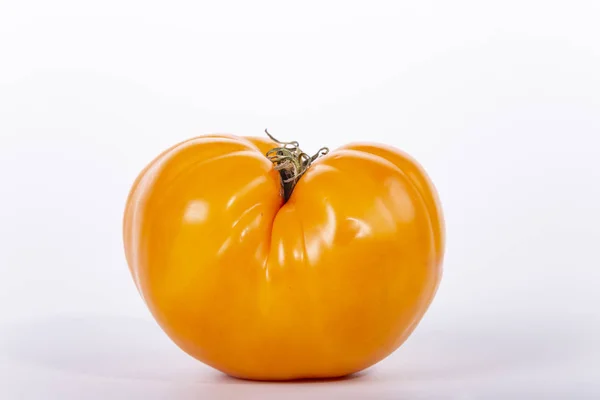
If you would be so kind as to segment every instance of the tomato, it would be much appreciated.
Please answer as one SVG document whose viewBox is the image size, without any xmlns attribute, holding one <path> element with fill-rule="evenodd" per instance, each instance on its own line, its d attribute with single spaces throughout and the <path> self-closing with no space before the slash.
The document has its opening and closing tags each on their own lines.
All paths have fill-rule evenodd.
<svg viewBox="0 0 600 400">
<path fill-rule="evenodd" d="M 444 243 L 443 215 L 434 187 L 420 165 L 404 153 L 392 147 L 374 144 L 352 144 L 312 159 L 300 152 L 296 143 L 281 144 L 265 138 L 247 138 L 228 135 L 210 135 L 187 140 L 162 153 L 143 170 L 131 189 L 124 216 L 124 244 L 127 261 L 136 285 L 147 306 L 166 334 L 185 352 L 224 373 L 245 379 L 270 380 L 339 377 L 365 369 L 391 354 L 410 335 L 431 303 L 441 278 Z"/>
</svg>

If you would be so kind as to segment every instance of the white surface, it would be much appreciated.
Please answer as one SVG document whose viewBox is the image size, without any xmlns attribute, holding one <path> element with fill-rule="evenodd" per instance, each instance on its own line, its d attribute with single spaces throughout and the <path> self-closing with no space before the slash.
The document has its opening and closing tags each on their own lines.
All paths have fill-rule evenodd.
<svg viewBox="0 0 600 400">
<path fill-rule="evenodd" d="M 96 2 L 3 0 L 0 7 L 0 399 L 131 399 L 268 398 L 469 399 L 600 398 L 600 306 L 598 246 L 600 239 L 600 4 L 595 1 L 415 1 L 411 2 L 279 1 L 146 2 L 129 0 Z M 189 136 L 217 131 L 257 135 L 266 127 L 283 138 L 300 140 L 309 150 L 365 139 L 393 144 L 411 153 L 425 166 L 439 189 L 446 213 L 448 241 L 444 278 L 434 304 L 417 330 L 401 349 L 370 371 L 354 379 L 324 383 L 256 384 L 228 379 L 182 354 L 154 324 L 135 290 L 125 264 L 121 242 L 121 213 L 130 184 L 145 163 L 166 147 Z"/>
</svg>

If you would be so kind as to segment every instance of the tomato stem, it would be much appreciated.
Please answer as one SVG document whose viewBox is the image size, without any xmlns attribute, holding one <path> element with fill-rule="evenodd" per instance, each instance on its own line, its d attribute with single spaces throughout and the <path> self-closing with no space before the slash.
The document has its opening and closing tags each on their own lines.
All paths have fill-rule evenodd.
<svg viewBox="0 0 600 400">
<path fill-rule="evenodd" d="M 314 161 L 320 157 L 326 155 L 329 151 L 328 147 L 323 147 L 317 151 L 317 153 L 311 156 L 301 150 L 297 141 L 286 142 L 280 141 L 275 138 L 265 129 L 267 136 L 281 147 L 275 147 L 267 152 L 266 156 L 274 164 L 275 168 L 280 174 L 284 202 L 287 202 L 291 195 L 295 186 L 300 178 L 307 170 Z"/>
</svg>

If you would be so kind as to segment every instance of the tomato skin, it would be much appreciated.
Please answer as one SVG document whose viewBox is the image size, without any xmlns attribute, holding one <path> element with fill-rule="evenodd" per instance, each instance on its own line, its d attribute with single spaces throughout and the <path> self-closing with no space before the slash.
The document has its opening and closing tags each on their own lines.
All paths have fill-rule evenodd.
<svg viewBox="0 0 600 400">
<path fill-rule="evenodd" d="M 280 177 L 264 154 L 277 144 L 264 139 L 238 137 L 230 135 L 211 135 L 188 140 L 164 152 L 144 169 L 131 189 L 125 211 L 123 232 L 126 257 L 136 286 L 156 320 L 172 340 L 191 356 L 231 376 L 260 380 L 280 380 L 345 376 L 369 367 L 392 353 L 413 331 L 433 299 L 441 277 L 444 246 L 444 220 L 435 189 L 422 168 L 411 158 L 394 148 L 372 144 L 350 144 L 315 161 L 298 182 L 288 202 L 282 200 Z"/>
</svg>

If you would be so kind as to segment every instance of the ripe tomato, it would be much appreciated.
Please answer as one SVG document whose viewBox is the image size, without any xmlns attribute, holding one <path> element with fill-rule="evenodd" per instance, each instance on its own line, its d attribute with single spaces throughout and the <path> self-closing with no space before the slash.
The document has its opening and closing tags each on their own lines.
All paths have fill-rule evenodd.
<svg viewBox="0 0 600 400">
<path fill-rule="evenodd" d="M 400 346 L 417 325 L 432 300 L 440 280 L 444 243 L 443 217 L 435 190 L 422 168 L 412 159 L 395 148 L 372 144 L 350 144 L 315 160 L 302 155 L 295 142 L 283 145 L 267 139 L 238 137 L 229 135 L 213 135 L 194 138 L 174 146 L 152 161 L 139 175 L 128 198 L 124 219 L 124 240 L 126 256 L 135 284 L 156 320 L 172 340 L 188 354 L 231 376 L 261 380 L 337 377 L 357 372 L 383 359 Z"/>
</svg>

